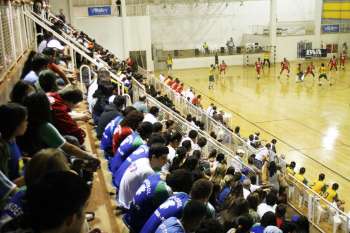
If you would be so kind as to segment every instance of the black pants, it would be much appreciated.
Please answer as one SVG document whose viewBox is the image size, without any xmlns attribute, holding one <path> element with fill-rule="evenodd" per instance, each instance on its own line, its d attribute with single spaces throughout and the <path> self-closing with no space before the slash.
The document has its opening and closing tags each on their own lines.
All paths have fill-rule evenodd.
<svg viewBox="0 0 350 233">
<path fill-rule="evenodd" d="M 263 62 L 263 66 L 265 66 L 266 61 L 268 64 L 269 69 L 270 67 L 270 60 L 268 59 L 264 59 Z"/>
</svg>

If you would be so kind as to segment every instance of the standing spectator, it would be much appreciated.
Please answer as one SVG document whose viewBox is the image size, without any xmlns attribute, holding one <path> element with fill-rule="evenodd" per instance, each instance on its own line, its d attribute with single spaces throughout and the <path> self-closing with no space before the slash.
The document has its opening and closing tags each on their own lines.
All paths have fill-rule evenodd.
<svg viewBox="0 0 350 233">
<path fill-rule="evenodd" d="M 176 149 L 179 147 L 182 137 L 181 133 L 177 132 L 176 132 L 172 134 L 171 135 L 169 141 L 169 145 L 167 146 L 169 150 L 169 153 L 167 159 L 167 163 L 162 167 L 162 171 L 165 172 L 169 172 L 169 170 L 173 163 L 173 159 L 175 158 L 176 154 Z"/>
<path fill-rule="evenodd" d="M 204 42 L 202 46 L 204 50 L 205 54 L 207 54 L 208 56 L 209 52 L 209 47 L 207 42 Z"/>
<path fill-rule="evenodd" d="M 273 161 L 269 163 L 268 168 L 268 175 L 269 185 L 271 185 L 271 187 L 277 191 L 279 190 L 280 186 L 281 173 L 280 172 L 277 167 L 276 163 Z"/>
<path fill-rule="evenodd" d="M 173 63 L 173 60 L 170 54 L 168 54 L 168 56 L 166 60 L 166 63 L 168 71 L 169 73 L 172 69 Z"/>
<path fill-rule="evenodd" d="M 117 8 L 118 12 L 118 16 L 121 17 L 122 15 L 121 4 L 121 0 L 117 0 L 116 3 Z"/>
<path fill-rule="evenodd" d="M 64 23 L 66 23 L 66 17 L 63 12 L 63 9 L 61 9 L 60 8 L 59 13 L 57 17 Z"/>
</svg>

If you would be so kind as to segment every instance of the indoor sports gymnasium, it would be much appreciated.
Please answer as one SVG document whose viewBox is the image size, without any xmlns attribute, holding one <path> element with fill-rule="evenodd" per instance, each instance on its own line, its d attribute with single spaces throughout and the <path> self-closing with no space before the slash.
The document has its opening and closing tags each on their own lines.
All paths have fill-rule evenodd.
<svg viewBox="0 0 350 233">
<path fill-rule="evenodd" d="M 350 0 L 0 0 L 0 232 L 45 233 L 263 233 L 350 233 L 350 76 Z"/>
</svg>

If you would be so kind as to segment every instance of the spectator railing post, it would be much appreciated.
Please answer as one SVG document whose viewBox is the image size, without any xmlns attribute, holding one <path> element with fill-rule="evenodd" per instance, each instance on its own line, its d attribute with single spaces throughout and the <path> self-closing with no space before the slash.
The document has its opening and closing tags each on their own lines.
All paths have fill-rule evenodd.
<svg viewBox="0 0 350 233">
<path fill-rule="evenodd" d="M 15 40 L 14 36 L 15 37 L 13 25 L 12 18 L 13 20 L 12 13 L 12 6 L 11 1 L 8 1 L 7 15 L 8 19 L 8 24 L 10 35 L 9 35 L 11 40 L 12 54 L 12 61 L 11 63 L 15 60 L 16 56 L 16 51 Z"/>
</svg>

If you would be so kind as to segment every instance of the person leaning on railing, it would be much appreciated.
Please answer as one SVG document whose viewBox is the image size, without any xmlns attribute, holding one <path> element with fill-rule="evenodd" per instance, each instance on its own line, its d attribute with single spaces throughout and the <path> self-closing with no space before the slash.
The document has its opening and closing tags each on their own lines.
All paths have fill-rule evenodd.
<svg viewBox="0 0 350 233">
<path fill-rule="evenodd" d="M 325 182 L 325 174 L 321 173 L 320 173 L 317 181 L 316 181 L 312 184 L 311 185 L 312 190 L 321 195 L 326 191 L 327 186 Z"/>
<path fill-rule="evenodd" d="M 337 191 L 339 187 L 338 183 L 333 183 L 332 186 L 327 189 L 323 196 L 326 200 L 332 203 L 334 203 L 335 202 L 337 206 L 340 210 L 344 211 L 344 206 L 345 202 L 339 199 Z"/>
</svg>

